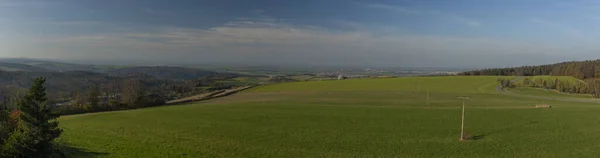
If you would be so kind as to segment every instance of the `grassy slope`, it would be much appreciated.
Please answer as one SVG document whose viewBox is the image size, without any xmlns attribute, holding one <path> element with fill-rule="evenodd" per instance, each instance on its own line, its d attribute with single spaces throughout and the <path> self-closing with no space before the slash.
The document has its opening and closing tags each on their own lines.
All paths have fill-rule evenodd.
<svg viewBox="0 0 600 158">
<path fill-rule="evenodd" d="M 529 77 L 525 77 L 531 79 L 531 81 L 538 79 L 541 79 L 547 81 L 545 82 L 550 82 L 554 83 L 556 79 L 558 79 L 564 82 L 571 84 L 579 83 L 581 82 L 586 83 L 578 79 L 571 76 L 531 76 Z M 516 84 L 523 84 L 524 80 L 525 79 L 522 79 L 518 81 L 517 80 Z"/>
<path fill-rule="evenodd" d="M 562 93 L 555 90 L 546 90 L 541 88 L 527 87 L 520 87 L 516 88 L 511 88 L 507 90 L 518 94 L 530 95 L 550 97 L 573 98 L 592 98 L 591 95 L 581 94 L 576 94 Z M 554 83 L 556 79 L 558 79 L 566 83 L 573 84 L 577 84 L 582 83 L 586 84 L 585 82 L 571 76 L 532 76 L 528 77 L 525 77 L 530 79 L 531 81 L 535 80 L 540 79 L 544 80 L 549 83 Z M 523 85 L 524 79 L 521 79 L 516 82 L 517 85 Z"/>
<path fill-rule="evenodd" d="M 497 77 L 430 77 L 424 78 L 368 79 L 336 81 L 322 81 L 289 83 L 265 86 L 227 97 L 194 104 L 105 113 L 60 117 L 61 126 L 66 130 L 59 142 L 87 150 L 70 154 L 77 156 L 151 157 L 365 157 L 490 157 L 591 157 L 600 154 L 596 149 L 600 136 L 599 116 L 600 108 L 593 104 L 555 102 L 499 95 L 494 89 Z M 460 119 L 460 101 L 455 98 L 460 94 L 474 97 L 467 105 L 466 130 L 481 139 L 467 142 L 458 142 Z M 549 103 L 555 106 L 551 109 L 541 109 L 529 108 L 539 103 Z M 431 94 L 431 105 L 425 105 L 427 88 Z"/>
<path fill-rule="evenodd" d="M 516 88 L 512 88 L 508 89 L 508 91 L 519 94 L 529 95 L 540 96 L 550 97 L 565 98 L 592 98 L 592 96 L 588 94 L 578 94 L 562 93 L 555 90 L 548 90 L 540 88 L 522 87 L 518 87 Z"/>
</svg>

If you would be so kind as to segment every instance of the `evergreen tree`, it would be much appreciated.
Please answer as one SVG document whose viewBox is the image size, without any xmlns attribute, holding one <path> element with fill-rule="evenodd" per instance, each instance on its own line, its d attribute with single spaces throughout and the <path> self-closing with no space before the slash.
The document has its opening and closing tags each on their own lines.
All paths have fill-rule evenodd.
<svg viewBox="0 0 600 158">
<path fill-rule="evenodd" d="M 54 157 L 61 154 L 53 148 L 53 140 L 59 137 L 62 132 L 62 130 L 58 128 L 58 123 L 55 119 L 59 117 L 58 113 L 53 112 L 46 96 L 45 78 L 36 78 L 28 93 L 18 102 L 19 118 L 18 128 L 11 135 L 6 142 L 5 141 L 3 154 L 7 154 L 10 157 Z"/>
<path fill-rule="evenodd" d="M 9 115 L 8 111 L 4 109 L 0 109 L 0 157 L 4 157 L 5 156 L 1 153 L 4 153 L 3 148 L 4 147 L 2 147 L 4 143 L 8 138 L 14 129 L 11 128 L 10 122 Z"/>
</svg>

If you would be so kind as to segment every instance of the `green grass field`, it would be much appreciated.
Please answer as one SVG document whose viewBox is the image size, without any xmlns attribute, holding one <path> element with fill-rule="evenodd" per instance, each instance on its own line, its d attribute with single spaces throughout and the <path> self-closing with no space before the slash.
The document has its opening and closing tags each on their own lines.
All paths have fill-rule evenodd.
<svg viewBox="0 0 600 158">
<path fill-rule="evenodd" d="M 263 86 L 230 96 L 191 104 L 114 112 L 68 116 L 59 118 L 64 132 L 58 142 L 71 147 L 69 155 L 75 157 L 291 157 L 595 157 L 600 154 L 597 144 L 600 140 L 600 106 L 596 104 L 549 101 L 500 94 L 495 90 L 497 77 L 409 77 L 400 78 L 297 82 Z M 477 139 L 464 142 L 458 141 L 460 129 L 461 101 L 455 98 L 465 95 L 473 98 L 467 102 L 465 130 Z M 539 103 L 551 104 L 554 108 L 546 109 L 532 108 Z M 430 95 L 430 104 L 426 104 L 427 91 Z"/>
</svg>

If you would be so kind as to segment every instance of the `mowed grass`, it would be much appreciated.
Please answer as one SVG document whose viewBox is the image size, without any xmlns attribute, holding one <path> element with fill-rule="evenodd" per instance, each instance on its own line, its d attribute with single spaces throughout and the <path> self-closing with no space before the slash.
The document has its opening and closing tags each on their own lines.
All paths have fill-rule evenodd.
<svg viewBox="0 0 600 158">
<path fill-rule="evenodd" d="M 539 100 L 502 95 L 495 91 L 496 77 L 413 77 L 409 78 L 365 79 L 334 81 L 314 81 L 278 84 L 259 87 L 227 97 L 191 104 L 124 111 L 60 117 L 61 126 L 65 131 L 58 142 L 79 149 L 69 152 L 70 156 L 89 157 L 95 156 L 104 157 L 594 157 L 600 154 L 597 143 L 600 139 L 600 107 L 596 104 L 573 103 Z M 459 142 L 461 102 L 455 98 L 463 95 L 474 98 L 467 102 L 466 119 L 466 131 L 478 139 L 465 142 Z M 555 107 L 549 109 L 531 108 L 540 103 L 549 103 Z M 425 103 L 429 91 L 430 104 Z"/>
<path fill-rule="evenodd" d="M 337 80 L 318 81 L 306 82 L 299 82 L 291 83 L 270 85 L 251 90 L 254 92 L 269 92 L 312 91 L 393 91 L 416 92 L 424 92 L 428 89 L 437 92 L 443 92 L 462 93 L 466 92 L 470 93 L 477 92 L 481 92 L 481 86 L 486 88 L 482 91 L 493 90 L 497 77 L 470 77 L 415 77 L 393 78 L 365 79 Z"/>
</svg>

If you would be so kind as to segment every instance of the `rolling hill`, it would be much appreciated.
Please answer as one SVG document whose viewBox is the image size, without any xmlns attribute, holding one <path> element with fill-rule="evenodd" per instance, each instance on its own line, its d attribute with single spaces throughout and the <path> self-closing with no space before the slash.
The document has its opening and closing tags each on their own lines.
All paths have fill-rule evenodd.
<svg viewBox="0 0 600 158">
<path fill-rule="evenodd" d="M 102 157 L 594 157 L 600 153 L 595 146 L 600 139 L 596 103 L 576 103 L 520 97 L 516 95 L 505 95 L 496 91 L 497 77 L 482 76 L 474 77 L 458 77 L 411 77 L 401 78 L 298 82 L 268 85 L 255 88 L 227 97 L 183 105 L 104 113 L 64 116 L 59 119 L 64 132 L 59 142 L 75 148 L 69 155 L 87 157 L 97 156 Z M 460 129 L 461 102 L 456 96 L 468 96 L 473 98 L 466 102 L 465 130 L 473 139 L 465 142 L 458 141 Z M 546 109 L 534 108 L 538 104 L 550 104 L 554 108 Z"/>
<path fill-rule="evenodd" d="M 28 65 L 24 64 L 12 63 L 8 63 L 0 62 L 0 70 L 5 71 L 17 71 L 36 72 L 49 72 L 52 71 L 44 68 Z"/>
<path fill-rule="evenodd" d="M 159 66 L 152 67 L 150 66 L 142 66 L 140 67 L 135 67 L 121 68 L 108 71 L 107 73 L 114 76 L 130 76 L 147 75 L 155 77 L 161 79 L 180 80 L 197 79 L 201 77 L 220 75 L 221 76 L 233 76 L 236 74 L 228 73 L 220 73 L 212 71 L 190 68 L 177 67 Z"/>
<path fill-rule="evenodd" d="M 66 92 L 66 94 L 80 90 L 84 90 L 89 87 L 96 84 L 105 83 L 120 83 L 126 78 L 113 77 L 103 74 L 91 72 L 79 71 L 55 72 L 4 72 L 0 71 L 0 88 L 3 87 L 28 88 L 27 87 L 31 86 L 31 82 L 34 78 L 39 77 L 46 77 L 48 82 L 47 83 L 49 93 L 55 94 L 59 92 Z"/>
<path fill-rule="evenodd" d="M 45 60 L 32 59 L 22 58 L 0 58 L 0 62 L 19 64 L 32 66 L 33 67 L 42 68 L 47 70 L 56 71 L 87 71 L 98 72 L 98 69 L 91 65 L 87 65 L 75 64 L 60 62 Z"/>
<path fill-rule="evenodd" d="M 32 59 L 16 58 L 0 58 L 0 70 L 9 71 L 43 72 L 48 72 L 53 71 L 60 72 L 79 71 L 83 71 L 106 74 L 113 76 L 125 77 L 136 76 L 150 76 L 161 79 L 176 80 L 183 80 L 196 79 L 207 76 L 234 76 L 234 73 L 223 73 L 212 71 L 193 68 L 166 66 L 128 66 L 106 65 L 90 65 L 76 64 L 52 61 Z"/>
</svg>

